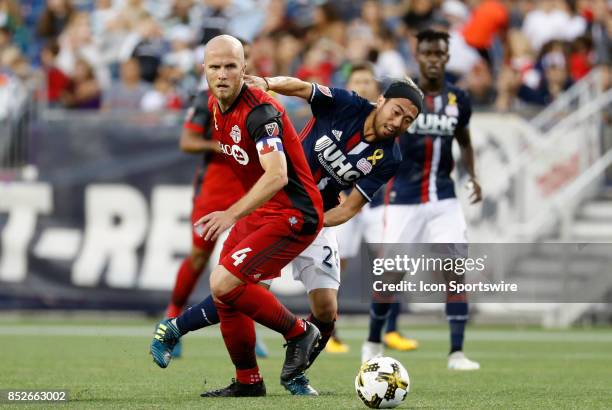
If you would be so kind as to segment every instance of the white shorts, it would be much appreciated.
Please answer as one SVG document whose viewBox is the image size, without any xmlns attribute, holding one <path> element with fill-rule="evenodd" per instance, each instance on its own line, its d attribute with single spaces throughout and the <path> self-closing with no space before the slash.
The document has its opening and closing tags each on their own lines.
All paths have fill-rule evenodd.
<svg viewBox="0 0 612 410">
<path fill-rule="evenodd" d="M 308 293 L 315 289 L 325 288 L 338 289 L 340 285 L 340 263 L 338 251 L 338 244 L 334 228 L 322 228 L 315 240 L 292 262 L 293 275 L 294 279 L 302 282 Z"/>
<path fill-rule="evenodd" d="M 455 198 L 451 198 L 438 201 L 412 205 L 385 205 L 385 219 L 382 243 L 467 243 L 467 228 L 464 215 L 459 201 Z"/>
</svg>

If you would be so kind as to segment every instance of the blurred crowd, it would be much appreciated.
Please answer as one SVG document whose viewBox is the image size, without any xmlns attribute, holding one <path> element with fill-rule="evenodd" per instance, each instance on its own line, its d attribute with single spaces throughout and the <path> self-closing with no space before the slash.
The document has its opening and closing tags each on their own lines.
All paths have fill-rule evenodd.
<svg viewBox="0 0 612 410">
<path fill-rule="evenodd" d="M 8 85 L 23 84 L 27 89 L 42 90 L 36 97 L 46 100 L 50 106 L 70 109 L 131 110 L 154 111 L 183 109 L 189 102 L 190 97 L 202 84 L 202 61 L 206 41 L 221 33 L 233 34 L 249 44 L 248 70 L 257 75 L 290 75 L 327 85 L 344 86 L 350 65 L 366 61 L 373 62 L 378 78 L 407 76 L 418 77 L 418 68 L 414 58 L 415 34 L 423 28 L 431 27 L 450 32 L 450 60 L 447 67 L 449 80 L 469 90 L 474 105 L 484 109 L 513 110 L 525 105 L 543 107 L 597 66 L 607 73 L 612 62 L 612 0 L 335 0 L 86 0 L 0 0 L 0 94 L 16 95 Z"/>
</svg>

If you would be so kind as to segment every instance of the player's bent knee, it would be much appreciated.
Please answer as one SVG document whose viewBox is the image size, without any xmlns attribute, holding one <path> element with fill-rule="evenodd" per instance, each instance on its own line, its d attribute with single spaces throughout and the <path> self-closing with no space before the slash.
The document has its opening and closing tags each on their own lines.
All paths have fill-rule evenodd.
<svg viewBox="0 0 612 410">
<path fill-rule="evenodd" d="M 327 323 L 334 321 L 337 315 L 337 310 L 335 306 L 327 305 L 320 308 L 315 308 L 313 314 L 318 320 L 322 322 Z"/>
<path fill-rule="evenodd" d="M 244 283 L 239 279 L 228 271 L 226 268 L 221 265 L 217 265 L 213 270 L 210 277 L 210 283 L 211 293 L 214 298 L 218 299 L 221 297 Z"/>
<path fill-rule="evenodd" d="M 326 289 L 317 289 L 310 293 L 312 314 L 320 321 L 328 323 L 334 321 L 337 315 L 337 307 L 336 292 Z"/>
</svg>

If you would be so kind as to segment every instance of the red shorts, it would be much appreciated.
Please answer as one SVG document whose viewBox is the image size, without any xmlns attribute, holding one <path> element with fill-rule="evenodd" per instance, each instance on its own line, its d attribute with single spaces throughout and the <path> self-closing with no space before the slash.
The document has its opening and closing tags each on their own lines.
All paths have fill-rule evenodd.
<svg viewBox="0 0 612 410">
<path fill-rule="evenodd" d="M 229 270 L 233 275 L 246 282 L 256 283 L 262 280 L 271 279 L 278 277 L 282 268 L 304 251 L 313 241 L 317 235 L 301 235 L 297 233 L 301 223 L 295 223 L 295 216 L 278 214 L 273 216 L 264 216 L 252 214 L 236 222 L 224 244 L 221 254 L 219 263 Z"/>
</svg>

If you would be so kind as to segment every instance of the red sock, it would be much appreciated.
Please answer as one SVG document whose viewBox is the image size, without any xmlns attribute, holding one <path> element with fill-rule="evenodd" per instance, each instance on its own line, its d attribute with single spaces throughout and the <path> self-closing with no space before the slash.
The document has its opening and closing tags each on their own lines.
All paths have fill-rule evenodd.
<svg viewBox="0 0 612 410">
<path fill-rule="evenodd" d="M 303 321 L 295 316 L 283 305 L 278 300 L 271 292 L 264 288 L 255 284 L 247 283 L 238 287 L 218 298 L 225 304 L 232 306 L 252 319 L 265 326 L 282 334 L 288 340 L 301 335 L 305 332 L 305 327 Z"/>
<path fill-rule="evenodd" d="M 183 261 L 179 269 L 170 302 L 167 308 L 166 317 L 173 318 L 180 315 L 186 303 L 196 284 L 201 272 L 196 272 L 193 268 L 190 257 L 186 257 Z"/>
<path fill-rule="evenodd" d="M 256 383 L 262 380 L 257 364 L 255 353 L 255 345 L 256 341 L 254 324 L 253 320 L 248 317 L 227 304 L 215 302 L 221 322 L 220 327 L 223 338 L 231 359 L 236 368 L 236 378 L 240 383 L 247 384 L 251 384 Z"/>
<path fill-rule="evenodd" d="M 236 380 L 243 384 L 255 384 L 263 380 L 259 372 L 258 367 L 250 369 L 236 369 Z"/>
</svg>

